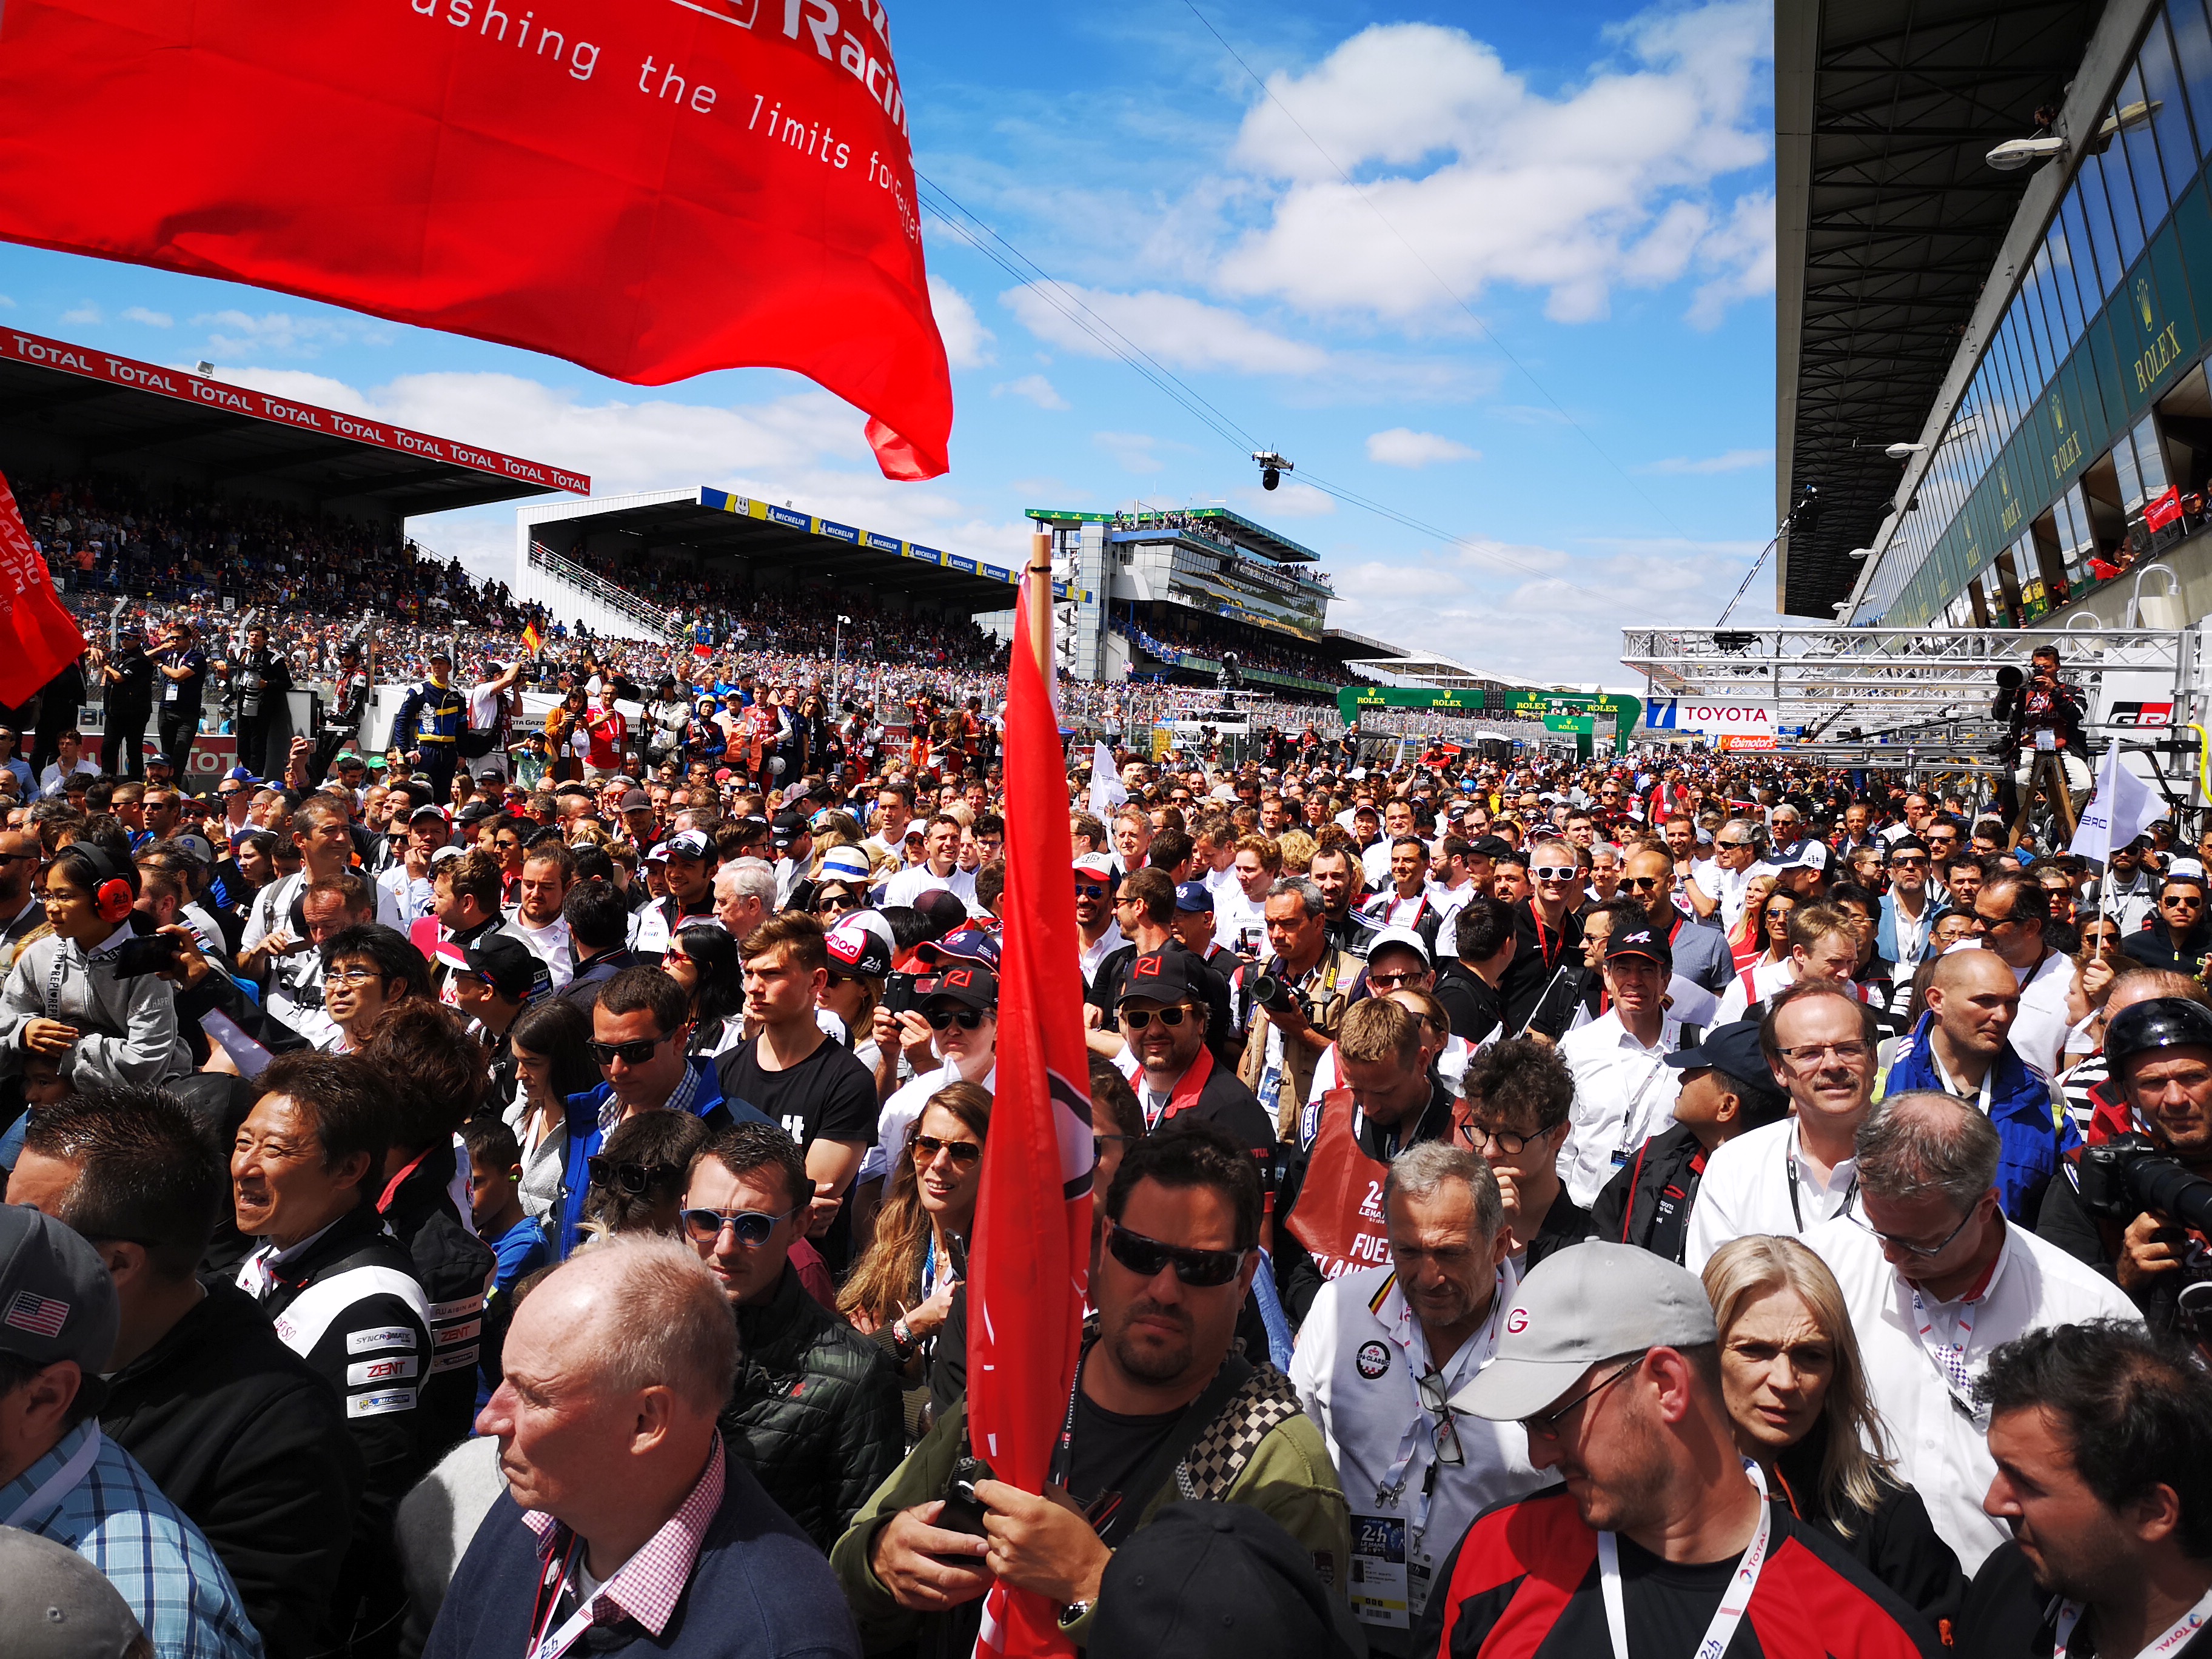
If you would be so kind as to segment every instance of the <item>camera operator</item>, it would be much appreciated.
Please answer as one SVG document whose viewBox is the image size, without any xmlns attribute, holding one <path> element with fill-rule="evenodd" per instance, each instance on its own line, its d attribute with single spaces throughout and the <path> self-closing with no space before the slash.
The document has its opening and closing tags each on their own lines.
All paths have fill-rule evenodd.
<svg viewBox="0 0 2212 1659">
<path fill-rule="evenodd" d="M 2084 709 L 2080 690 L 2059 680 L 2059 652 L 2048 644 L 2034 649 L 2025 683 L 2008 685 L 2001 675 L 1999 690 L 1992 705 L 1992 717 L 2008 724 L 2004 749 L 2012 766 L 2011 785 L 2019 791 L 2029 789 L 2038 752 L 2056 753 L 2076 815 L 2087 799 L 2093 781 L 2087 760 L 2088 744 L 2082 726 Z M 2008 788 L 1999 808 L 2008 821 L 2015 816 L 2017 797 Z"/>
<path fill-rule="evenodd" d="M 1307 877 L 1288 876 L 1274 881 L 1263 902 L 1270 954 L 1259 975 L 1246 975 L 1243 987 L 1251 1000 L 1249 1035 L 1237 1075 L 1273 1118 L 1279 1137 L 1293 1135 L 1321 1054 L 1334 1040 L 1362 969 L 1358 959 L 1327 944 L 1323 900 L 1319 887 Z"/>
<path fill-rule="evenodd" d="M 2080 1152 L 2048 1189 L 2038 1230 L 2041 1237 L 2116 1280 L 2156 1331 L 2212 1347 L 2212 1009 L 2179 997 L 2161 997 L 2127 1006 L 2107 1027 L 2105 1049 L 2112 1082 L 2145 1133 L 2119 1136 Z"/>
<path fill-rule="evenodd" d="M 2204 1659 L 2212 1644 L 2203 1628 L 2212 1619 L 2212 1383 L 2185 1352 L 2129 1326 L 2100 1322 L 2037 1330 L 1996 1350 L 1975 1390 L 1991 1418 L 1987 1439 L 1997 1468 L 1982 1505 L 2012 1530 L 1977 1574 L 1961 1615 L 1960 1650 L 1970 1659 L 2028 1659 L 2088 1651 L 2107 1658 Z"/>
</svg>

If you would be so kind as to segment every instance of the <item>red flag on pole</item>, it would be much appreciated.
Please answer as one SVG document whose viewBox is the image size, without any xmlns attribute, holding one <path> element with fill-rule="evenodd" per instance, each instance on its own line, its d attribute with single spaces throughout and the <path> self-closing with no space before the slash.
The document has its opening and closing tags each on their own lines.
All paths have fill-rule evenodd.
<svg viewBox="0 0 2212 1659">
<path fill-rule="evenodd" d="M 908 120 L 881 0 L 9 0 L 0 9 L 0 239 L 245 283 L 561 356 L 622 380 L 655 385 L 737 365 L 785 368 L 805 375 L 867 413 L 867 437 L 886 476 L 916 480 L 945 472 L 952 412 L 948 368 L 928 299 Z"/>
<path fill-rule="evenodd" d="M 33 544 L 5 477 L 0 476 L 0 702 L 16 707 L 27 702 L 85 649 L 87 642 L 78 625 L 58 599 L 46 564 Z"/>
<path fill-rule="evenodd" d="M 1063 754 L 1041 660 L 1050 661 L 1050 578 L 1024 575 L 1015 627 L 1005 728 L 1006 916 L 1001 948 L 996 1093 L 979 1189 L 971 1265 L 968 1409 L 970 1444 L 1002 1481 L 1041 1493 L 1075 1378 L 1090 1257 L 1093 1146 L 1067 822 L 1067 790 Z M 1057 1626 L 1057 1609 L 1036 1595 L 997 1585 L 987 1598 L 976 1653 L 1018 1658 L 1074 1651 Z"/>
</svg>

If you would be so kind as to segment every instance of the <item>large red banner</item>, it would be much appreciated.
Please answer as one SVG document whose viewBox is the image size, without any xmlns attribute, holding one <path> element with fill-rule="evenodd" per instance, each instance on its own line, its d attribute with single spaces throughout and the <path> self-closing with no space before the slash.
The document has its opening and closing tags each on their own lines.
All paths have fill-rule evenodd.
<svg viewBox="0 0 2212 1659">
<path fill-rule="evenodd" d="M 1068 830 L 1066 769 L 1055 717 L 1030 628 L 1030 575 L 1023 577 L 1010 667 L 1005 742 L 1006 871 L 994 1103 L 979 1188 L 969 1269 L 969 1442 L 1003 1481 L 1041 1493 L 1074 1382 L 1090 1259 L 1094 1155 Z M 1030 1656 L 1073 1652 L 1042 1598 L 1000 1584 L 988 1593 L 977 1655 Z"/>
<path fill-rule="evenodd" d="M 905 108 L 879 0 L 9 0 L 0 9 L 0 238 L 285 290 L 401 320 L 550 353 L 623 380 L 654 385 L 736 365 L 784 368 L 805 374 L 869 414 L 867 436 L 887 477 L 914 480 L 945 472 L 952 414 L 948 367 L 928 301 Z"/>
</svg>

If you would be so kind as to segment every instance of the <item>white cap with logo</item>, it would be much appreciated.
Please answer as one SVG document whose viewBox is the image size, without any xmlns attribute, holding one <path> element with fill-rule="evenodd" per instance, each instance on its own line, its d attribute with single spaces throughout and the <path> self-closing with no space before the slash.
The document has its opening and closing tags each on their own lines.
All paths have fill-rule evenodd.
<svg viewBox="0 0 2212 1659">
<path fill-rule="evenodd" d="M 1716 1319 L 1700 1280 L 1683 1267 L 1637 1247 L 1591 1241 L 1559 1252 L 1543 1261 L 1522 1281 L 1502 1325 L 1495 1356 L 1449 1402 L 1452 1408 L 1493 1420 L 1511 1422 L 1537 1415 L 1565 1395 L 1593 1364 L 1655 1347 L 1691 1347 L 1718 1341 Z"/>
</svg>

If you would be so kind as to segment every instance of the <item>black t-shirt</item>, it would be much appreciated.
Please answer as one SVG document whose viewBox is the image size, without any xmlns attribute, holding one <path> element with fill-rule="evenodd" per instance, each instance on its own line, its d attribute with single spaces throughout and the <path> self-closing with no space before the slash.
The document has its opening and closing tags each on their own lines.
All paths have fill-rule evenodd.
<svg viewBox="0 0 2212 1659">
<path fill-rule="evenodd" d="M 1103 1537 L 1112 1528 L 1126 1498 L 1140 1511 L 1150 1493 L 1128 1493 L 1127 1487 L 1175 1430 L 1185 1413 L 1182 1408 L 1162 1414 L 1132 1416 L 1107 1411 L 1092 1402 L 1078 1390 L 1066 1490 Z"/>
<path fill-rule="evenodd" d="M 785 1130 L 803 1151 L 819 1140 L 871 1144 L 877 1137 L 878 1101 L 873 1077 L 853 1053 L 825 1035 L 812 1054 L 794 1066 L 780 1071 L 763 1070 L 757 1062 L 758 1037 L 719 1057 L 716 1066 L 725 1094 L 747 1101 Z M 850 1187 L 830 1231 L 814 1241 L 833 1269 L 842 1267 L 850 1256 Z"/>
<path fill-rule="evenodd" d="M 1449 957 L 1438 964 L 1432 991 L 1449 1020 L 1452 1035 L 1471 1043 L 1478 1042 L 1498 1030 L 1504 1012 L 1503 999 L 1486 982 Z"/>
<path fill-rule="evenodd" d="M 176 714 L 196 713 L 201 706 L 206 661 L 205 653 L 196 646 L 184 650 L 169 649 L 161 653 L 159 660 L 161 666 L 190 671 L 184 678 L 173 680 L 167 675 L 159 676 L 159 687 L 155 696 L 163 708 Z"/>
</svg>

